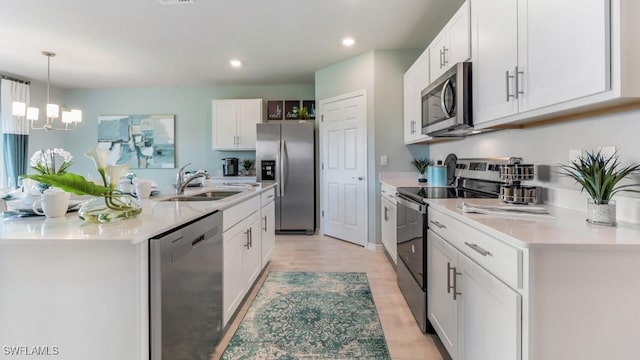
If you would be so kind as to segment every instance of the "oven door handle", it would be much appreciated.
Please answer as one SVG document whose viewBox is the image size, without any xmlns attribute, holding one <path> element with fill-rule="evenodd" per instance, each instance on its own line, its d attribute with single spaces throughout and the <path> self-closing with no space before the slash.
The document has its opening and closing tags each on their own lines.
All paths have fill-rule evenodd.
<svg viewBox="0 0 640 360">
<path fill-rule="evenodd" d="M 410 199 L 409 199 L 401 194 L 399 194 L 396 199 L 397 205 L 400 205 L 411 209 L 420 213 L 421 214 L 426 214 L 427 212 L 427 205 L 425 204 L 420 204 Z"/>
</svg>

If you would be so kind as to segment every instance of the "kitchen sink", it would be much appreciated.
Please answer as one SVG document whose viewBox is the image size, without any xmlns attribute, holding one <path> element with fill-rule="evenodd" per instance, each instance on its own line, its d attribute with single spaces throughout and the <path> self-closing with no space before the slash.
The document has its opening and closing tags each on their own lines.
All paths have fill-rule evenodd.
<svg viewBox="0 0 640 360">
<path fill-rule="evenodd" d="M 162 201 L 213 201 L 220 200 L 233 195 L 241 193 L 241 191 L 207 191 L 207 192 L 190 195 L 184 195 L 172 197 Z"/>
</svg>

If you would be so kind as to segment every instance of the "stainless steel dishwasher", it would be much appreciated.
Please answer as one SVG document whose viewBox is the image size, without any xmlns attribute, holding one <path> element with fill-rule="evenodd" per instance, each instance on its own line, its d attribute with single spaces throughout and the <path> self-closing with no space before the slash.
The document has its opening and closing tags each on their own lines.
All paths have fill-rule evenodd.
<svg viewBox="0 0 640 360">
<path fill-rule="evenodd" d="M 222 335 L 222 272 L 223 268 L 222 247 L 222 212 L 215 212 L 165 233 L 151 239 L 149 244 L 150 352 L 152 360 L 197 359 L 209 359 Z"/>
</svg>

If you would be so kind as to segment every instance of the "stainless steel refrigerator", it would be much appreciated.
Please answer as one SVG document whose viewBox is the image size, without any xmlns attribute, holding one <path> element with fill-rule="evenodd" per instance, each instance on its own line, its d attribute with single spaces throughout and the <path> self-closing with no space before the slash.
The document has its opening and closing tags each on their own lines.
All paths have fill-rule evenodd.
<svg viewBox="0 0 640 360">
<path fill-rule="evenodd" d="M 257 180 L 265 184 L 277 182 L 275 204 L 276 208 L 275 221 L 275 231 L 279 233 L 294 232 L 303 232 L 311 235 L 315 229 L 315 148 L 314 123 L 267 123 L 257 125 L 256 163 L 257 175 Z"/>
</svg>

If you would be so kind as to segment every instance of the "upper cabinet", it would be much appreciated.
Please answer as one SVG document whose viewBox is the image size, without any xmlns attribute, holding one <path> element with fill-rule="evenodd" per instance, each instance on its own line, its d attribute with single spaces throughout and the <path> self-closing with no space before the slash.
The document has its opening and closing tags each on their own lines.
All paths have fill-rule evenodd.
<svg viewBox="0 0 640 360">
<path fill-rule="evenodd" d="M 404 140 L 405 144 L 410 144 L 423 142 L 432 138 L 421 134 L 421 120 L 422 108 L 421 93 L 423 89 L 429 85 L 429 49 L 426 49 L 404 75 Z"/>
<path fill-rule="evenodd" d="M 262 122 L 263 116 L 263 99 L 225 99 L 225 100 L 212 100 L 212 142 L 214 150 L 256 150 L 256 124 Z"/>
<path fill-rule="evenodd" d="M 433 81 L 457 63 L 467 61 L 470 57 L 470 6 L 469 2 L 465 2 L 436 37 L 429 46 L 430 54 L 430 79 Z"/>
<path fill-rule="evenodd" d="M 523 122 L 562 112 L 576 112 L 586 107 L 592 108 L 638 100 L 640 93 L 640 77 L 631 64 L 639 62 L 640 56 L 637 45 L 640 40 L 640 27 L 632 14 L 640 14 L 640 2 L 629 0 L 471 0 L 471 19 L 474 123 L 476 127 L 488 127 L 511 122 Z"/>
</svg>

